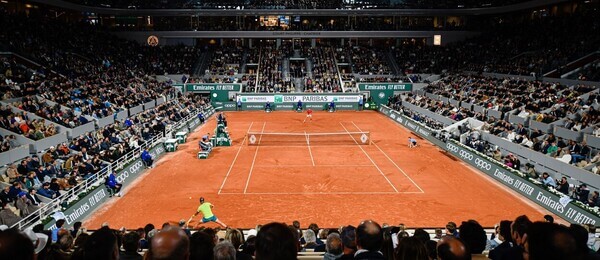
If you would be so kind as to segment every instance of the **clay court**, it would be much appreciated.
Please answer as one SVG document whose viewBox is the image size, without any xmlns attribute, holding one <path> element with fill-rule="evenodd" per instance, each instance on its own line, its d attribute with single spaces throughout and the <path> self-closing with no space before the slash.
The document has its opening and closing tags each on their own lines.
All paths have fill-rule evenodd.
<svg viewBox="0 0 600 260">
<path fill-rule="evenodd" d="M 138 178 L 137 183 L 127 189 L 123 198 L 114 198 L 84 224 L 91 230 L 106 221 L 113 227 L 137 228 L 149 223 L 159 226 L 165 222 L 174 222 L 191 217 L 198 205 L 198 199 L 201 195 L 214 205 L 214 212 L 226 225 L 242 228 L 252 228 L 258 223 L 300 221 L 303 227 L 313 222 L 322 227 L 336 227 L 348 224 L 358 224 L 361 220 L 370 218 L 382 223 L 398 224 L 403 223 L 411 227 L 440 227 L 451 221 L 459 222 L 468 219 L 477 219 L 484 227 L 490 227 L 503 219 L 512 219 L 524 213 L 533 219 L 541 219 L 547 212 L 524 201 L 519 197 L 426 141 L 417 137 L 418 147 L 408 149 L 407 142 L 410 132 L 384 116 L 374 111 L 325 113 L 321 112 L 314 113 L 314 121 L 303 123 L 305 114 L 290 112 L 227 112 L 228 128 L 234 141 L 232 147 L 216 147 L 207 160 L 197 160 L 198 141 L 203 134 L 212 133 L 216 123 L 214 118 L 189 136 L 186 143 L 179 146 L 178 151 L 162 157 L 155 167 Z M 294 135 L 273 135 L 264 133 L 294 133 Z M 368 132 L 366 144 L 362 132 Z M 200 216 L 190 223 L 196 226 Z M 337 133 L 331 136 L 322 133 Z M 210 222 L 211 227 L 219 226 Z"/>
</svg>

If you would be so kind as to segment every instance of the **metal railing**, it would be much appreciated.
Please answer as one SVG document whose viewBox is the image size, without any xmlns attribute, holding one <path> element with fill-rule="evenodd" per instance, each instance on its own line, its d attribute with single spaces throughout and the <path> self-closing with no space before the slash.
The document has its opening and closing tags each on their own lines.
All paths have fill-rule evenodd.
<svg viewBox="0 0 600 260">
<path fill-rule="evenodd" d="M 62 211 L 72 203 L 80 199 L 80 194 L 86 194 L 101 185 L 104 185 L 104 180 L 111 172 L 121 170 L 131 162 L 138 158 L 143 150 L 152 148 L 160 144 L 162 139 L 167 136 L 172 136 L 172 131 L 179 129 L 193 119 L 200 113 L 212 110 L 209 106 L 207 109 L 201 108 L 194 109 L 190 114 L 181 120 L 173 124 L 168 126 L 170 130 L 157 134 L 136 148 L 130 151 L 118 159 L 91 176 L 85 179 L 73 187 L 67 190 L 55 198 L 50 202 L 42 206 L 12 226 L 22 230 L 43 221 L 54 214 L 55 212 Z"/>
</svg>

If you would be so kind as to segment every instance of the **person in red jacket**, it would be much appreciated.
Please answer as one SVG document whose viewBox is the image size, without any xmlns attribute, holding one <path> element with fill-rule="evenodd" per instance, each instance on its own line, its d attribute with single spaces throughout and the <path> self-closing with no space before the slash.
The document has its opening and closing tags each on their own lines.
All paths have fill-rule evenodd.
<svg viewBox="0 0 600 260">
<path fill-rule="evenodd" d="M 303 122 L 304 124 L 309 117 L 311 122 L 312 120 L 312 111 L 313 113 L 312 109 L 308 108 L 307 111 L 306 109 L 307 115 Z"/>
</svg>

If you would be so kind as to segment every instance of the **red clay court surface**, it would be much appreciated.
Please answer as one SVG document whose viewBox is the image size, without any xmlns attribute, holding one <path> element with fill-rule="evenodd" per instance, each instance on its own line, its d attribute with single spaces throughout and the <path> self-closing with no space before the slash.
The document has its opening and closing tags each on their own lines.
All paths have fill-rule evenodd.
<svg viewBox="0 0 600 260">
<path fill-rule="evenodd" d="M 314 113 L 314 121 L 303 123 L 306 114 L 291 112 L 226 112 L 233 147 L 216 147 L 207 160 L 196 159 L 199 138 L 208 132 L 212 133 L 216 123 L 214 119 L 188 137 L 187 143 L 180 145 L 178 151 L 164 156 L 153 169 L 141 176 L 136 184 L 127 189 L 123 197 L 115 198 L 85 222 L 90 230 L 106 221 L 113 227 L 139 228 L 150 222 L 159 227 L 163 222 L 176 222 L 190 217 L 198 206 L 198 199 L 201 195 L 214 205 L 214 213 L 222 221 L 231 227 L 248 228 L 274 221 L 290 223 L 298 219 L 303 227 L 315 222 L 322 227 L 337 227 L 348 224 L 357 225 L 361 220 L 370 219 L 394 225 L 403 223 L 411 227 L 440 227 L 451 221 L 458 222 L 470 219 L 478 220 L 483 226 L 490 227 L 504 219 L 511 219 L 524 214 L 537 221 L 547 212 L 526 202 L 487 177 L 442 152 L 438 148 L 419 138 L 419 147 L 411 149 L 407 147 L 407 139 L 412 133 L 375 111 L 325 113 L 321 112 Z M 278 136 L 256 135 L 260 146 L 248 145 L 247 132 L 340 133 L 369 131 L 373 144 L 360 146 L 360 135 L 332 136 L 332 145 L 320 137 L 311 137 L 310 147 L 302 136 L 294 137 L 294 142 Z M 191 226 L 197 225 L 198 216 L 191 222 Z M 213 222 L 205 226 L 217 227 Z"/>
</svg>

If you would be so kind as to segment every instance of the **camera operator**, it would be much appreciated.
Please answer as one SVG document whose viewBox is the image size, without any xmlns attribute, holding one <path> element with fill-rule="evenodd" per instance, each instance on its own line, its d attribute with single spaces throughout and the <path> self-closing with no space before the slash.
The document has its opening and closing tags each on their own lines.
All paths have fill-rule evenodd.
<svg viewBox="0 0 600 260">
<path fill-rule="evenodd" d="M 586 184 L 580 184 L 575 190 L 572 197 L 577 200 L 582 202 L 585 203 L 588 201 L 589 193 L 590 195 L 590 190 L 588 189 Z"/>
</svg>

